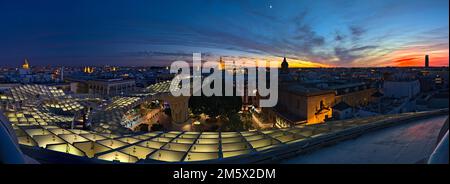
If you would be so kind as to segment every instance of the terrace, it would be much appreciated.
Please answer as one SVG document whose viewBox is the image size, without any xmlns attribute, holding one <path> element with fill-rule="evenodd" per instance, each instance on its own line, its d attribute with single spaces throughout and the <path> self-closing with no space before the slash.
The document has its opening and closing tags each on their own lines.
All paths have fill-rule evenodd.
<svg viewBox="0 0 450 184">
<path fill-rule="evenodd" d="M 375 116 L 371 117 L 337 121 L 332 121 L 315 125 L 299 125 L 295 127 L 262 131 L 223 132 L 192 132 L 180 131 L 136 133 L 131 132 L 119 134 L 108 132 L 92 130 L 68 129 L 61 126 L 56 122 L 71 122 L 73 118 L 58 115 L 32 105 L 26 105 L 14 110 L 8 110 L 4 114 L 14 130 L 20 147 L 30 156 L 40 160 L 46 160 L 46 155 L 51 155 L 58 158 L 58 162 L 69 162 L 70 159 L 79 158 L 80 162 L 95 163 L 100 161 L 118 163 L 136 163 L 185 162 L 232 163 L 236 161 L 259 162 L 275 157 L 279 154 L 294 153 L 304 149 L 354 136 L 374 129 L 398 124 L 413 119 L 448 113 L 448 109 L 423 112 L 416 112 Z M 126 108 L 136 102 L 135 100 L 127 101 L 134 98 L 119 98 L 103 108 L 117 109 Z M 51 95 L 53 90 L 48 90 Z"/>
<path fill-rule="evenodd" d="M 261 155 L 278 151 L 286 146 L 311 144 L 315 142 L 319 142 L 331 136 L 343 135 L 356 130 L 360 131 L 382 125 L 399 123 L 405 120 L 435 114 L 441 114 L 449 111 L 444 110 L 425 113 L 408 113 L 392 115 L 387 115 L 356 119 L 331 122 L 309 126 L 301 125 L 292 128 L 263 131 L 223 132 L 182 132 L 178 131 L 162 132 L 152 132 L 136 135 L 126 135 L 102 134 L 80 130 L 68 130 L 52 126 L 28 125 L 17 125 L 13 126 L 21 147 L 29 148 L 33 147 L 42 151 L 59 152 L 63 155 L 66 154 L 97 160 L 112 161 L 122 163 L 143 163 L 166 162 L 219 162 L 231 159 L 248 159 L 248 155 L 257 158 Z"/>
</svg>

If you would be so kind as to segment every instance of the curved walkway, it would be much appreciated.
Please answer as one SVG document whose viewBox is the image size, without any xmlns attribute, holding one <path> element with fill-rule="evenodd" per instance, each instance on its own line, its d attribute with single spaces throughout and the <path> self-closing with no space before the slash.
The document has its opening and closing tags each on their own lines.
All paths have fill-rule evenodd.
<svg viewBox="0 0 450 184">
<path fill-rule="evenodd" d="M 388 128 L 366 134 L 354 139 L 349 140 L 302 155 L 299 155 L 285 160 L 280 163 L 290 163 L 319 164 L 332 163 L 336 164 L 349 163 L 368 164 L 379 163 L 402 164 L 425 163 L 425 161 L 432 152 L 436 145 L 438 135 L 440 130 L 448 116 L 444 115 L 435 117 Z"/>
</svg>

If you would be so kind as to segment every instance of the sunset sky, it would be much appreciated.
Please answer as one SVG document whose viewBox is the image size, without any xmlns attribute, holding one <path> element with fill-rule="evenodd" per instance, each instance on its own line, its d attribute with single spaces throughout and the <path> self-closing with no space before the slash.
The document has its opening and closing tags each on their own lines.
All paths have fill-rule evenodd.
<svg viewBox="0 0 450 184">
<path fill-rule="evenodd" d="M 192 61 L 192 52 L 202 52 L 204 60 L 217 60 L 220 56 L 237 61 L 252 60 L 267 60 L 280 62 L 283 56 L 287 56 L 290 66 L 303 67 L 333 66 L 344 67 L 389 66 L 423 66 L 425 54 L 430 55 L 430 66 L 448 66 L 449 46 L 449 0 L 279 0 L 214 0 L 118 1 L 108 0 L 50 1 L 6 0 L 0 2 L 0 65 L 18 66 L 25 58 L 29 58 L 31 65 L 92 65 L 165 66 L 176 60 Z"/>
</svg>

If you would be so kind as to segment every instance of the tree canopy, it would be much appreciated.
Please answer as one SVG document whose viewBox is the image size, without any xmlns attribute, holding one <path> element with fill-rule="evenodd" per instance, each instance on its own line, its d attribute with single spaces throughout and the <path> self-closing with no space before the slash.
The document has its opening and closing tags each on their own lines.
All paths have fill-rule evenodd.
<svg viewBox="0 0 450 184">
<path fill-rule="evenodd" d="M 201 95 L 203 96 L 192 96 L 189 101 L 189 107 L 194 115 L 199 115 L 203 113 L 213 118 L 219 116 L 219 115 L 228 117 L 240 111 L 242 105 L 242 101 L 241 97 L 237 96 L 214 96 L 208 97 Z"/>
</svg>

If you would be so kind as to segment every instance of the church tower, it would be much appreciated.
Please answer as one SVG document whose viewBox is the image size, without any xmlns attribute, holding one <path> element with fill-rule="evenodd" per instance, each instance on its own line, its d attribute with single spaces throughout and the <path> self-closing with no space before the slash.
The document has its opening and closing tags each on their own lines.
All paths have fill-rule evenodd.
<svg viewBox="0 0 450 184">
<path fill-rule="evenodd" d="M 289 68 L 288 70 L 289 66 L 288 63 L 286 59 L 286 57 L 284 57 L 283 62 L 281 64 L 281 73 L 287 74 L 288 72 L 289 74 Z"/>
<path fill-rule="evenodd" d="M 219 64 L 218 69 L 220 70 L 224 70 L 225 68 L 225 64 L 221 56 L 219 60 Z"/>
<path fill-rule="evenodd" d="M 31 73 L 30 70 L 30 66 L 28 60 L 29 59 L 25 59 L 23 64 L 22 65 L 21 69 L 20 67 L 19 70 L 19 74 L 22 75 L 27 75 Z"/>
<path fill-rule="evenodd" d="M 23 64 L 22 65 L 22 69 L 27 69 L 25 70 L 29 69 L 29 64 L 28 59 L 25 59 Z"/>
</svg>

